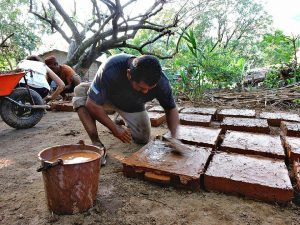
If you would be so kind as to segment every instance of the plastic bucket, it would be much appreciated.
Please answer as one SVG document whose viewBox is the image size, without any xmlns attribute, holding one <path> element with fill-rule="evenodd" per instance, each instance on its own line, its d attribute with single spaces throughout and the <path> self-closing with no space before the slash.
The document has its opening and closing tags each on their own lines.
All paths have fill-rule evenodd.
<svg viewBox="0 0 300 225">
<path fill-rule="evenodd" d="M 37 171 L 42 171 L 45 191 L 49 210 L 57 214 L 73 214 L 83 212 L 92 207 L 96 199 L 98 187 L 100 171 L 100 160 L 104 153 L 101 148 L 94 146 L 82 144 L 76 145 L 65 145 L 52 147 L 42 150 L 38 155 L 42 165 Z M 59 159 L 62 155 L 67 155 L 78 154 L 89 155 L 88 161 L 82 162 L 69 162 Z"/>
</svg>

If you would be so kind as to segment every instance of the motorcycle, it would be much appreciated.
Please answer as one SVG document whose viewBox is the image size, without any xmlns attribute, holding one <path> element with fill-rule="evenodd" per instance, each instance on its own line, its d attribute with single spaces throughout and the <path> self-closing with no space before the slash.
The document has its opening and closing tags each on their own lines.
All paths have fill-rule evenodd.
<svg viewBox="0 0 300 225">
<path fill-rule="evenodd" d="M 35 126 L 42 118 L 45 113 L 45 110 L 50 108 L 50 105 L 45 105 L 43 100 L 41 96 L 35 91 L 29 88 L 25 75 L 27 71 L 17 70 L 13 71 L 5 72 L 0 72 L 0 115 L 3 121 L 10 126 L 14 128 L 21 129 L 29 128 Z M 16 88 L 17 85 L 23 77 L 25 81 L 25 87 L 20 87 Z"/>
</svg>

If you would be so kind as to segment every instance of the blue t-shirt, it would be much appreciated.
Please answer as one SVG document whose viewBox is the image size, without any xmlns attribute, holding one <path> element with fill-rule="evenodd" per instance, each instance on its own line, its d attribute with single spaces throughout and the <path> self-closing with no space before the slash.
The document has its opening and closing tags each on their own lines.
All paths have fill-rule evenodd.
<svg viewBox="0 0 300 225">
<path fill-rule="evenodd" d="M 92 83 L 88 92 L 89 98 L 97 104 L 102 105 L 109 102 L 122 111 L 131 113 L 134 112 L 140 112 L 145 110 L 145 103 L 152 100 L 156 98 L 164 109 L 172 109 L 176 107 L 174 99 L 172 95 L 172 91 L 167 77 L 163 74 L 155 87 L 144 94 L 133 89 L 130 82 L 127 77 L 127 69 L 129 69 L 129 60 L 135 56 L 125 54 L 119 54 L 108 58 L 106 62 L 102 64 L 97 73 Z"/>
</svg>

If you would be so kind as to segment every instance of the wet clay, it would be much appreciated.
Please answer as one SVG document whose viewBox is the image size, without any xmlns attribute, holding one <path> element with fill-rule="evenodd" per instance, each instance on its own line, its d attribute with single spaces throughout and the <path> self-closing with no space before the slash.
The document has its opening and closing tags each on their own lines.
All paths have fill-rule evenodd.
<svg viewBox="0 0 300 225">
<path fill-rule="evenodd" d="M 50 162 L 54 162 L 58 160 L 58 159 L 62 159 L 63 160 L 63 164 L 75 164 L 88 162 L 96 159 L 99 158 L 99 154 L 96 153 L 91 151 L 81 151 L 79 152 L 73 152 L 67 153 L 60 155 L 53 157 L 55 158 L 50 159 Z"/>
<path fill-rule="evenodd" d="M 164 184 L 169 184 L 177 187 L 181 187 L 194 190 L 200 188 L 200 176 L 203 174 L 205 166 L 211 153 L 212 149 L 208 148 L 198 147 L 187 145 L 183 145 L 186 147 L 186 151 L 182 154 L 174 154 L 174 149 L 170 147 L 167 143 L 159 140 L 152 141 L 130 157 L 123 161 L 123 167 L 124 175 L 128 177 L 138 177 Z"/>
<path fill-rule="evenodd" d="M 280 126 L 281 121 L 285 121 L 300 122 L 300 118 L 299 115 L 295 114 L 287 113 L 282 113 L 276 112 L 278 113 L 267 112 L 264 112 L 260 113 L 259 117 L 263 119 L 267 119 L 270 126 Z"/>
<path fill-rule="evenodd" d="M 217 110 L 216 108 L 204 108 L 192 107 L 188 107 L 190 108 L 185 108 L 180 111 L 181 113 L 186 114 L 196 114 L 211 115 L 215 115 Z"/>
<path fill-rule="evenodd" d="M 224 131 L 229 130 L 242 131 L 258 133 L 269 133 L 270 131 L 267 120 L 263 119 L 247 118 L 239 118 L 229 117 L 225 117 L 220 125 L 223 130 Z"/>
<path fill-rule="evenodd" d="M 164 113 L 148 112 L 148 115 L 150 119 L 151 125 L 151 126 L 156 127 L 160 126 L 162 124 L 166 121 L 166 115 Z"/>
<path fill-rule="evenodd" d="M 288 157 L 291 164 L 294 161 L 299 161 L 300 159 L 300 138 L 296 137 L 285 137 L 283 138 L 285 149 L 286 147 Z"/>
<path fill-rule="evenodd" d="M 300 137 L 300 123 L 291 122 L 281 121 L 281 125 L 280 126 L 282 131 L 285 136 L 287 136 Z"/>
<path fill-rule="evenodd" d="M 286 203 L 291 201 L 293 196 L 293 189 L 285 163 L 281 160 L 272 160 L 267 158 L 228 153 L 216 153 L 214 156 L 204 176 L 204 184 L 206 189 L 212 191 L 218 191 L 226 193 L 243 195 L 248 197 L 265 201 Z"/>
<path fill-rule="evenodd" d="M 254 118 L 256 114 L 255 110 L 245 109 L 224 109 L 217 113 L 217 120 L 221 121 L 225 118 L 223 117 L 239 117 Z"/>
<path fill-rule="evenodd" d="M 219 140 L 219 136 L 221 132 L 221 129 L 217 129 L 205 127 L 198 127 L 192 126 L 180 125 L 177 132 L 177 138 L 183 142 L 187 144 L 194 144 L 205 147 L 209 147 L 214 148 Z M 171 136 L 170 132 L 164 135 L 166 136 L 164 137 L 170 138 Z"/>
<path fill-rule="evenodd" d="M 211 121 L 212 117 L 211 115 L 202 115 L 188 114 L 184 114 L 180 113 L 179 116 L 180 120 L 180 124 L 184 125 L 199 126 L 209 126 Z"/>
<path fill-rule="evenodd" d="M 296 185 L 297 191 L 300 191 L 300 162 L 298 161 L 294 161 L 293 164 L 293 171 L 296 182 Z"/>
<path fill-rule="evenodd" d="M 260 134 L 244 132 L 232 131 L 227 131 L 223 142 L 220 147 L 220 151 L 236 152 L 235 153 L 243 154 L 258 155 L 267 157 L 280 159 L 284 159 L 285 157 L 284 149 L 281 142 L 280 136 L 273 136 L 265 134 Z"/>
</svg>

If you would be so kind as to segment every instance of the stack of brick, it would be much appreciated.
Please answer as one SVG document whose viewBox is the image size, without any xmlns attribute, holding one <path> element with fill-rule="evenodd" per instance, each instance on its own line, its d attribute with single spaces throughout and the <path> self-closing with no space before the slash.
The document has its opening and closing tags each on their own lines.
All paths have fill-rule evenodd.
<svg viewBox="0 0 300 225">
<path fill-rule="evenodd" d="M 183 108 L 180 112 L 180 113 L 185 114 L 194 114 L 207 115 L 211 115 L 214 119 L 215 113 L 216 115 L 217 109 L 215 108 L 209 108 L 193 107 L 185 107 L 187 108 Z"/>
<path fill-rule="evenodd" d="M 123 171 L 125 176 L 139 178 L 167 185 L 171 185 L 175 187 L 183 188 L 193 190 L 200 190 L 200 181 L 203 177 L 204 171 L 211 153 L 212 149 L 185 145 L 186 150 L 182 155 L 175 152 L 173 148 L 167 144 L 169 143 L 158 140 L 152 141 L 130 157 L 124 160 L 123 161 Z"/>
<path fill-rule="evenodd" d="M 152 112 L 148 112 L 148 115 L 150 119 L 151 125 L 151 126 L 156 127 L 160 126 L 162 124 L 166 121 L 166 117 L 165 113 Z"/>
<path fill-rule="evenodd" d="M 300 138 L 296 137 L 283 137 L 284 145 L 287 151 L 287 153 L 289 160 L 290 163 L 293 163 L 293 161 L 300 161 Z"/>
<path fill-rule="evenodd" d="M 215 149 L 217 145 L 220 138 L 221 129 L 218 129 L 206 127 L 202 127 L 188 126 L 183 125 L 178 128 L 177 134 L 177 138 L 183 142 L 183 143 L 201 146 L 205 147 L 209 147 Z M 168 133 L 163 136 L 170 139 L 171 135 L 169 131 Z"/>
<path fill-rule="evenodd" d="M 300 123 L 290 122 L 282 121 L 280 126 L 283 133 L 283 135 L 288 136 L 296 137 L 300 137 Z"/>
<path fill-rule="evenodd" d="M 223 132 L 225 132 L 227 130 L 244 131 L 248 132 L 263 133 L 267 133 L 267 135 L 270 131 L 270 129 L 268 125 L 267 120 L 262 119 L 248 118 L 247 118 L 226 117 L 225 117 L 222 122 L 220 126 L 221 126 Z"/>
<path fill-rule="evenodd" d="M 297 191 L 300 192 L 300 162 L 298 161 L 294 161 L 293 165 L 293 169 L 294 177 L 295 178 Z"/>
<path fill-rule="evenodd" d="M 231 117 L 248 118 L 253 118 L 257 115 L 256 114 L 255 110 L 243 109 L 221 109 L 217 114 L 217 120 L 221 121 L 225 118 L 223 117 Z"/>
<path fill-rule="evenodd" d="M 160 106 L 154 106 L 150 108 L 149 107 L 148 112 L 149 112 L 164 113 L 164 109 Z"/>
<path fill-rule="evenodd" d="M 180 120 L 180 124 L 184 125 L 197 126 L 210 126 L 211 120 L 212 120 L 212 116 L 210 115 L 204 115 L 190 114 L 186 114 L 180 113 L 179 116 Z"/>
<path fill-rule="evenodd" d="M 245 154 L 262 156 L 284 160 L 285 156 L 284 149 L 281 142 L 280 136 L 275 136 L 264 134 L 260 134 L 244 132 L 232 131 L 227 131 L 223 142 L 220 147 L 220 151 L 225 151 L 232 152 L 240 154 Z"/>
<path fill-rule="evenodd" d="M 287 203 L 291 201 L 293 196 L 293 189 L 285 163 L 281 160 L 272 160 L 265 158 L 228 153 L 223 152 L 215 154 L 204 176 L 204 185 L 207 190 L 212 191 L 216 191 L 225 193 L 241 195 L 260 200 L 271 202 Z"/>
<path fill-rule="evenodd" d="M 290 113 L 271 112 L 263 112 L 261 113 L 260 113 L 259 117 L 263 119 L 267 119 L 268 122 L 270 126 L 280 126 L 281 121 L 299 122 L 300 122 L 300 118 L 299 115 Z"/>
<path fill-rule="evenodd" d="M 70 112 L 74 111 L 73 109 L 73 105 L 71 101 L 52 101 L 50 106 L 52 111 L 61 111 Z"/>
</svg>

